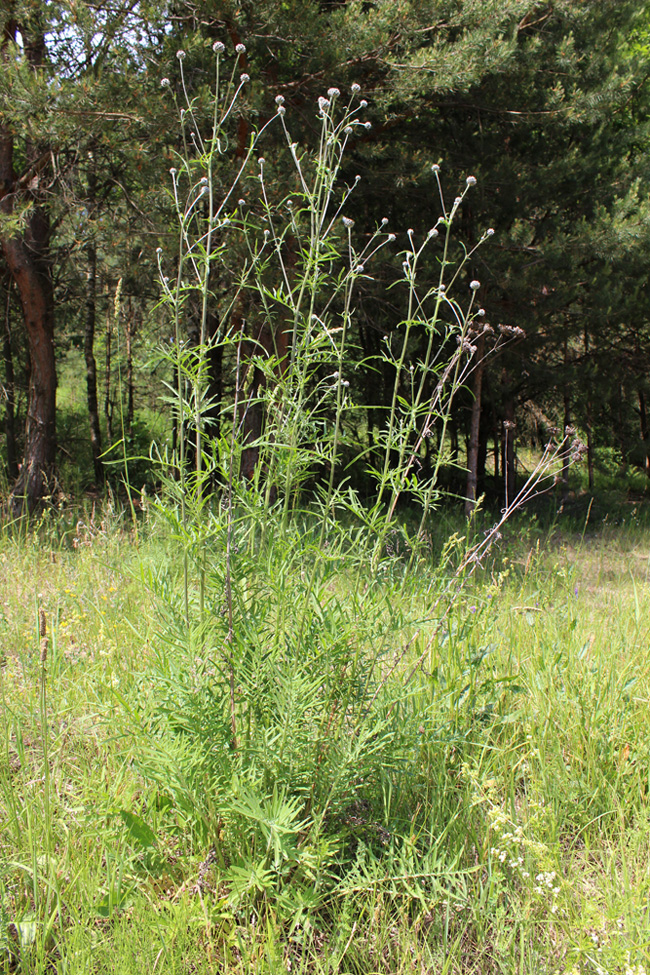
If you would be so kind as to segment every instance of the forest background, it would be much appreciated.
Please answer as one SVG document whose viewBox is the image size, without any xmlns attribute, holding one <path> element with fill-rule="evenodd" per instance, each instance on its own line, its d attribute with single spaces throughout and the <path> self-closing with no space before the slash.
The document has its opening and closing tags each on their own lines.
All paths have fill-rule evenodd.
<svg viewBox="0 0 650 975">
<path fill-rule="evenodd" d="M 216 41 L 250 79 L 234 111 L 231 141 L 217 164 L 219 186 L 229 187 L 254 134 L 272 118 L 280 95 L 295 134 L 305 146 L 319 138 L 318 99 L 333 85 L 345 92 L 356 83 L 367 106 L 341 166 L 342 184 L 356 185 L 345 206 L 361 237 L 382 226 L 396 235 L 394 255 L 436 225 L 440 212 L 439 184 L 450 200 L 464 188 L 468 174 L 477 179 L 457 218 L 459 236 L 468 251 L 492 229 L 495 235 L 462 266 L 461 287 L 479 279 L 486 322 L 515 338 L 492 351 L 481 346 L 474 369 L 453 405 L 448 430 L 447 481 L 462 496 L 513 494 L 518 450 L 544 445 L 554 429 L 575 424 L 587 443 L 590 487 L 598 461 L 610 470 L 635 464 L 650 473 L 650 442 L 647 413 L 650 311 L 646 269 L 648 242 L 648 9 L 640 0 L 560 0 L 550 3 L 498 0 L 265 0 L 261 2 L 16 2 L 3 7 L 0 94 L 0 281 L 3 328 L 1 387 L 3 480 L 15 508 L 34 505 L 55 489 L 73 494 L 121 477 L 127 455 L 134 485 L 152 480 L 148 443 L 178 443 L 178 419 L 161 398 L 175 379 L 164 346 L 170 342 L 169 309 L 162 305 L 160 273 L 175 277 L 178 227 L 170 174 L 184 148 L 177 113 L 183 97 L 177 50 L 184 50 L 183 77 L 199 119 L 208 110 Z M 388 409 L 395 371 L 378 353 L 399 323 L 395 262 L 382 255 L 363 280 L 346 371 L 355 405 L 345 435 L 349 475 L 362 488 L 376 420 Z M 210 283 L 209 334 L 240 328 L 259 358 L 271 354 L 274 337 L 256 298 L 231 303 L 244 257 L 234 243 Z M 210 423 L 227 422 L 236 386 L 233 361 L 215 347 L 206 378 Z M 278 200 L 292 192 L 296 177 L 277 131 L 270 128 L 263 145 L 269 191 Z M 254 469 L 264 404 L 251 407 L 242 468 Z M 192 347 L 201 332 L 201 300 L 190 295 L 184 306 L 182 342 Z M 419 460 L 426 474 L 439 453 L 433 437 L 424 440 Z M 442 252 L 433 248 L 420 269 L 437 278 Z M 421 350 L 415 340 L 403 364 L 404 375 Z M 246 187 L 256 176 L 245 173 L 240 194 L 253 201 Z"/>
</svg>

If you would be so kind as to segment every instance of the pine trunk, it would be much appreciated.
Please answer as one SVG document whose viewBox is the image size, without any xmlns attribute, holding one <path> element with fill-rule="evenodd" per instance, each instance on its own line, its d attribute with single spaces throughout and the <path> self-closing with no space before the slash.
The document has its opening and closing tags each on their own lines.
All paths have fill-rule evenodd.
<svg viewBox="0 0 650 975">
<path fill-rule="evenodd" d="M 6 310 L 4 326 L 3 344 L 5 411 L 4 427 L 5 431 L 7 458 L 7 472 L 10 480 L 14 481 L 18 475 L 18 467 L 15 426 L 15 381 L 11 339 L 10 306 L 11 284 L 7 281 L 7 293 Z"/>
<path fill-rule="evenodd" d="M 101 457 L 102 451 L 97 394 L 97 376 L 96 361 L 94 355 L 94 341 L 96 321 L 96 250 L 94 244 L 89 244 L 86 251 L 87 259 L 86 304 L 85 330 L 84 337 L 84 354 L 86 369 L 87 400 L 90 428 L 90 437 L 93 460 L 95 481 L 98 485 L 104 482 L 104 472 Z"/>
<path fill-rule="evenodd" d="M 11 496 L 11 507 L 14 515 L 33 510 L 49 491 L 56 458 L 56 373 L 54 349 L 54 317 L 51 269 L 48 258 L 49 222 L 46 212 L 36 204 L 27 216 L 22 234 L 2 238 L 2 251 L 11 276 L 17 288 L 27 335 L 30 360 L 30 371 L 24 456 Z M 0 212 L 7 217 L 12 217 L 17 194 L 13 165 L 13 139 L 6 129 L 0 129 L 0 185 L 3 194 L 0 200 Z"/>
<path fill-rule="evenodd" d="M 474 399 L 471 416 L 468 455 L 468 473 L 466 491 L 465 513 L 468 518 L 472 515 L 476 506 L 478 475 L 478 467 L 480 440 L 480 433 L 482 398 L 482 388 L 484 368 L 484 339 L 482 335 L 477 339 L 476 365 L 474 372 L 474 380 L 473 393 Z"/>
</svg>

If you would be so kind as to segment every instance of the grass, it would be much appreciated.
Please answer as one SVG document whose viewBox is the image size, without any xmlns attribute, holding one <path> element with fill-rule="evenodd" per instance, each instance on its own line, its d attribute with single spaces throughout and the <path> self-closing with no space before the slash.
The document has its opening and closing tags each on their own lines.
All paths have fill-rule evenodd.
<svg viewBox="0 0 650 975">
<path fill-rule="evenodd" d="M 405 734 L 390 762 L 377 750 L 380 774 L 362 773 L 350 797 L 337 799 L 317 850 L 299 830 L 286 876 L 278 866 L 275 891 L 232 897 L 236 819 L 243 839 L 257 835 L 250 809 L 219 816 L 227 855 L 221 863 L 193 818 L 149 753 L 181 754 L 183 748 L 160 719 L 160 700 L 177 672 L 190 684 L 201 650 L 172 639 L 173 541 L 153 516 L 135 536 L 109 509 L 101 516 L 45 519 L 37 533 L 0 539 L 0 630 L 2 641 L 0 744 L 0 966 L 11 972 L 268 972 L 613 973 L 641 975 L 650 958 L 650 898 L 648 582 L 650 531 L 631 514 L 625 525 L 574 531 L 557 522 L 549 539 L 528 520 L 512 527 L 492 565 L 462 594 L 426 656 L 425 674 L 399 699 Z M 389 581 L 366 580 L 369 593 L 387 591 L 414 658 L 434 630 L 426 615 L 433 583 L 425 573 L 399 597 Z M 358 608 L 360 633 L 370 618 L 392 640 L 387 603 L 373 597 Z M 39 610 L 48 618 L 46 683 L 40 663 Z M 351 599 L 343 572 L 327 586 L 342 604 Z M 308 877 L 320 875 L 316 855 L 322 858 L 322 895 Z M 207 811 L 218 802 L 206 788 L 202 800 Z M 356 636 L 352 627 L 343 634 L 351 647 Z M 296 579 L 282 583 L 289 596 Z"/>
</svg>

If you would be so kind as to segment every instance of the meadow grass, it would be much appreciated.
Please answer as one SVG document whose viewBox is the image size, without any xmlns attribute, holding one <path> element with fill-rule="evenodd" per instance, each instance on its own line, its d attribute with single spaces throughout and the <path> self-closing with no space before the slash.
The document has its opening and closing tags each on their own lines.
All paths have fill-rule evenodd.
<svg viewBox="0 0 650 975">
<path fill-rule="evenodd" d="M 224 814 L 215 795 L 192 788 L 164 778 L 193 768 L 185 752 L 193 738 L 176 739 L 160 716 L 160 701 L 186 683 L 196 698 L 206 666 L 199 632 L 194 647 L 183 646 L 173 634 L 173 596 L 183 588 L 168 530 L 153 516 L 136 533 L 112 512 L 45 519 L 38 532 L 0 540 L 0 631 L 2 635 L 0 754 L 0 963 L 7 972 L 266 972 L 615 973 L 641 975 L 650 955 L 650 879 L 648 673 L 650 531 L 632 517 L 623 525 L 575 531 L 557 523 L 549 539 L 530 520 L 511 526 L 496 555 L 455 602 L 442 629 L 430 616 L 432 577 L 423 572 L 407 586 L 365 578 L 366 601 L 352 595 L 343 569 L 326 581 L 333 600 L 353 604 L 345 645 L 384 639 L 382 682 L 403 681 L 409 664 L 428 648 L 422 671 L 396 695 L 405 736 L 360 756 L 361 767 L 348 796 L 336 794 L 313 846 L 289 816 L 283 836 L 298 837 L 270 882 L 245 886 L 233 897 L 236 857 L 251 854 L 255 824 L 250 808 Z M 261 631 L 272 633 L 287 606 L 277 600 Z M 47 618 L 47 669 L 42 668 L 41 609 Z M 276 587 L 290 603 L 300 573 Z M 293 787 L 301 802 L 296 821 L 308 814 L 299 777 Z M 297 749 L 307 749 L 296 723 Z M 406 646 L 404 666 L 391 670 Z M 373 778 L 373 754 L 381 772 Z M 268 683 L 260 698 L 275 693 Z"/>
</svg>

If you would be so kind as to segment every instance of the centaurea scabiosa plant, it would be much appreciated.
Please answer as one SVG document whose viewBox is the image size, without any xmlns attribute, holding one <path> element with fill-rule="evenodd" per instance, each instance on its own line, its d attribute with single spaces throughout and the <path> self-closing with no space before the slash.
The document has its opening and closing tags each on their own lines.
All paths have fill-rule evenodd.
<svg viewBox="0 0 650 975">
<path fill-rule="evenodd" d="M 184 582 L 181 605 L 169 609 L 165 647 L 175 646 L 175 665 L 161 649 L 158 725 L 152 738 L 176 741 L 176 766 L 168 769 L 168 790 L 193 817 L 196 838 L 226 848 L 233 900 L 283 896 L 288 882 L 310 886 L 318 900 L 335 882 L 347 858 L 332 837 L 356 795 L 378 803 L 387 778 L 403 774 L 417 717 L 403 698 L 403 678 L 412 682 L 420 672 L 419 649 L 410 653 L 412 621 L 397 608 L 401 593 L 363 581 L 389 579 L 380 570 L 396 558 L 386 552 L 404 493 L 421 508 L 420 525 L 408 542 L 404 572 L 421 558 L 426 521 L 438 498 L 438 479 L 452 402 L 476 364 L 479 335 L 488 355 L 511 336 L 486 326 L 473 269 L 476 251 L 493 235 L 488 228 L 472 249 L 452 247 L 456 217 L 476 181 L 471 175 L 451 205 L 447 205 L 437 170 L 441 212 L 435 227 L 396 235 L 384 220 L 363 237 L 357 232 L 349 203 L 362 178 L 341 179 L 343 161 L 351 141 L 368 127 L 358 85 L 347 96 L 333 86 L 314 105 L 318 133 L 314 148 L 301 147 L 292 137 L 290 110 L 281 94 L 263 128 L 241 137 L 249 76 L 241 68 L 245 49 L 239 44 L 232 68 L 224 76 L 225 46 L 216 42 L 216 93 L 207 125 L 187 87 L 179 51 L 182 151 L 171 175 L 172 199 L 179 222 L 176 255 L 159 254 L 163 301 L 174 323 L 174 340 L 164 356 L 174 365 L 170 392 L 178 430 L 177 449 L 163 457 L 168 495 L 160 504 L 183 548 Z M 396 287 L 405 301 L 380 357 L 393 379 L 392 394 L 365 465 L 375 482 L 375 500 L 368 505 L 345 477 L 356 405 L 353 345 L 365 288 L 380 254 L 384 260 L 397 249 Z M 429 614 L 434 629 L 464 577 L 462 570 L 437 588 Z M 209 371 L 216 355 L 231 380 L 215 397 Z M 439 446 L 429 473 L 423 476 L 419 456 L 435 430 Z M 184 322 L 193 314 L 199 325 L 196 341 L 188 340 Z M 473 565 L 486 555 L 484 546 L 466 555 Z M 159 760 L 156 776 L 174 753 L 172 745 Z M 267 159 L 265 139 L 274 129 L 275 144 Z M 429 252 L 438 271 L 431 281 Z"/>
</svg>

